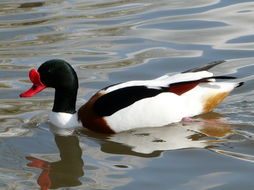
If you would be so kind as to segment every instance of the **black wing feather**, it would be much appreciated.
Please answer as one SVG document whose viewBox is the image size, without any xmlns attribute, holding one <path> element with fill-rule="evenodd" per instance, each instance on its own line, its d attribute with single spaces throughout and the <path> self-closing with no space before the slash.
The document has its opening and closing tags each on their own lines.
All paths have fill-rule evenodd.
<svg viewBox="0 0 254 190">
<path fill-rule="evenodd" d="M 223 63 L 227 61 L 222 60 L 221 61 L 217 61 L 211 62 L 196 68 L 190 69 L 186 71 L 182 72 L 183 73 L 192 72 L 205 71 L 211 69 L 212 67 L 216 67 L 215 66 Z"/>
<path fill-rule="evenodd" d="M 149 88 L 145 86 L 133 86 L 131 87 L 127 87 L 119 89 L 115 91 L 110 92 L 102 96 L 95 102 L 93 107 L 96 114 L 101 117 L 108 116 L 109 116 L 118 111 L 142 99 L 152 97 L 164 92 L 169 88 L 163 87 L 157 89 Z"/>
</svg>

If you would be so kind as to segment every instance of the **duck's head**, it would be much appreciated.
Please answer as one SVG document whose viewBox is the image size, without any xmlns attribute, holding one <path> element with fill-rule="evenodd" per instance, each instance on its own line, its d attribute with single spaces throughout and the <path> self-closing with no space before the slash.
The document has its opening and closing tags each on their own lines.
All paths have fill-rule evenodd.
<svg viewBox="0 0 254 190">
<path fill-rule="evenodd" d="M 20 97 L 31 97 L 33 96 L 47 87 L 51 87 L 56 89 L 56 91 L 60 91 L 65 92 L 74 91 L 78 89 L 78 81 L 76 73 L 69 63 L 65 62 L 67 61 L 57 59 L 53 59 L 45 62 L 38 68 L 38 70 L 34 69 L 30 70 L 29 75 L 29 77 L 33 85 L 29 90 L 21 94 L 20 93 Z"/>
<path fill-rule="evenodd" d="M 63 60 L 54 59 L 45 62 L 37 69 L 39 70 L 33 69 L 29 72 L 29 77 L 33 85 L 29 90 L 21 94 L 20 93 L 20 97 L 31 97 L 33 96 L 47 87 L 55 88 L 55 92 L 54 105 L 52 111 L 56 112 L 75 113 L 76 111 L 75 107 L 78 87 L 78 79 L 76 73 L 70 64 Z"/>
</svg>

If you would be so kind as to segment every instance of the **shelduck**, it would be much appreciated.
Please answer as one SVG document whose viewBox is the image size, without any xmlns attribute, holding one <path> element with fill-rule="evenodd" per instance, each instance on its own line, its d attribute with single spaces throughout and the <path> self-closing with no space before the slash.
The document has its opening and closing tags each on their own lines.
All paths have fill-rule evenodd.
<svg viewBox="0 0 254 190">
<path fill-rule="evenodd" d="M 74 128 L 82 126 L 96 132 L 105 133 L 115 133 L 138 128 L 163 126 L 171 123 L 180 122 L 183 118 L 187 118 L 209 112 L 223 100 L 233 89 L 242 85 L 242 82 L 219 82 L 215 80 L 224 80 L 235 79 L 235 77 L 229 76 L 214 76 L 213 73 L 206 71 L 211 68 L 225 61 L 220 61 L 209 63 L 204 66 L 173 75 L 164 75 L 158 78 L 151 80 L 136 80 L 115 84 L 104 88 L 100 90 L 87 102 L 76 112 L 76 101 L 78 89 L 78 77 L 72 66 L 64 60 L 55 59 L 44 62 L 39 68 L 30 70 L 29 77 L 33 85 L 29 90 L 21 94 L 20 97 L 31 97 L 47 87 L 55 88 L 55 94 L 54 103 L 52 111 L 49 115 L 49 119 L 52 124 L 61 128 Z"/>
</svg>

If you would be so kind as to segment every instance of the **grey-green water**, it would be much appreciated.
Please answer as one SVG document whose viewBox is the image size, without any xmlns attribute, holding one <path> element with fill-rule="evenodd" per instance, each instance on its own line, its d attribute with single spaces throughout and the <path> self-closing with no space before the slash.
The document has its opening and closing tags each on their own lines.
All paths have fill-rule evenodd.
<svg viewBox="0 0 254 190">
<path fill-rule="evenodd" d="M 69 189 L 97 189 L 192 190 L 253 189 L 254 155 L 254 97 L 254 33 L 254 1 L 219 0 L 161 0 L 155 1 L 133 0 L 84 1 L 80 0 L 1 0 L 0 5 L 0 189 L 46 189 L 50 188 Z M 78 73 L 80 85 L 77 105 L 79 106 L 100 88 L 113 83 L 137 79 L 151 79 L 166 73 L 175 73 L 216 60 L 227 60 L 226 63 L 213 69 L 216 74 L 229 74 L 239 77 L 239 81 L 244 81 L 245 85 L 235 90 L 214 112 L 198 117 L 206 122 L 183 124 L 182 123 L 155 129 L 136 130 L 110 136 L 96 134 L 86 130 L 80 131 L 74 136 L 63 137 L 54 135 L 49 129 L 47 113 L 51 109 L 54 91 L 50 88 L 30 99 L 20 99 L 19 94 L 31 86 L 26 73 L 32 68 L 36 68 L 43 62 L 52 58 L 60 58 L 69 61 Z"/>
</svg>

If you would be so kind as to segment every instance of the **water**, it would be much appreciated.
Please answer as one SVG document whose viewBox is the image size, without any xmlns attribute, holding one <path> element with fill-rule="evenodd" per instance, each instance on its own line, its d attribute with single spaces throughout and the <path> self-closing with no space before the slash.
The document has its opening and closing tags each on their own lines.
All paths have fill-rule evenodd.
<svg viewBox="0 0 254 190">
<path fill-rule="evenodd" d="M 167 190 L 226 189 L 234 190 L 243 189 L 252 189 L 254 185 L 252 177 L 254 166 L 254 111 L 253 89 L 254 79 L 253 75 L 254 65 L 254 38 L 253 31 L 254 1 L 220 0 L 198 0 L 194 1 L 162 0 L 155 1 L 133 0 L 86 1 L 76 0 L 1 0 L 0 5 L 0 135 L 0 189 L 120 189 L 163 189 Z M 47 114 L 52 106 L 53 90 L 49 89 L 30 99 L 21 99 L 17 96 L 31 85 L 27 76 L 28 69 L 36 68 L 43 62 L 52 58 L 65 59 L 73 65 L 79 76 L 80 87 L 77 104 L 80 105 L 99 89 L 113 83 L 137 79 L 150 79 L 166 73 L 175 73 L 216 60 L 227 60 L 227 62 L 213 69 L 216 74 L 229 74 L 239 77 L 239 81 L 244 81 L 245 85 L 235 90 L 214 112 L 197 117 L 205 122 L 186 124 L 181 123 L 156 129 L 142 129 L 109 136 L 94 133 L 86 130 L 78 131 L 75 136 L 63 137 L 55 135 L 50 131 Z"/>
</svg>

